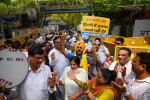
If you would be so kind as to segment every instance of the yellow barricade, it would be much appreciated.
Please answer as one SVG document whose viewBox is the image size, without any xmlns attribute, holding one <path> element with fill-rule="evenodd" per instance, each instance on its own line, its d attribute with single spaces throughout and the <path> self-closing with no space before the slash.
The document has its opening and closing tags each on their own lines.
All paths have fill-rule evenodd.
<svg viewBox="0 0 150 100">
<path fill-rule="evenodd" d="M 148 43 L 150 43 L 150 41 L 149 41 L 150 40 L 150 36 L 147 36 L 147 37 L 130 37 L 130 38 L 125 38 L 125 41 L 126 41 L 126 46 L 148 46 L 149 44 Z M 149 39 L 149 40 L 148 39 Z"/>
<path fill-rule="evenodd" d="M 121 36 L 108 35 L 108 37 L 98 37 L 102 39 L 101 40 L 105 41 L 104 42 L 104 44 L 108 49 L 111 55 L 112 49 L 116 46 L 114 44 L 115 40 L 117 37 L 121 37 L 124 38 L 124 46 L 136 46 L 134 47 L 141 46 L 139 47 L 143 46 L 141 47 L 146 47 L 150 46 L 150 36 L 136 37 L 130 37 L 126 38 Z M 96 38 L 94 37 L 93 37 L 91 38 Z"/>
<path fill-rule="evenodd" d="M 30 35 L 34 33 L 37 33 L 37 31 L 33 31 L 33 32 L 26 34 L 22 36 L 16 37 L 9 39 L 10 40 L 14 41 L 13 42 L 18 40 L 22 43 L 21 44 L 25 43 L 25 37 L 28 37 L 30 40 Z M 7 40 L 4 40 L 0 41 L 0 46 L 5 45 L 5 41 Z"/>
</svg>

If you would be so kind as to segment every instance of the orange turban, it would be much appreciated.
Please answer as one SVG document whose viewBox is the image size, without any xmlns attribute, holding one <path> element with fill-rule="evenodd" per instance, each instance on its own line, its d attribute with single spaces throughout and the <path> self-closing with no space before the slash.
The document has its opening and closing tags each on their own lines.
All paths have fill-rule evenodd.
<svg viewBox="0 0 150 100">
<path fill-rule="evenodd" d="M 80 41 L 77 41 L 75 44 L 75 48 L 74 46 L 75 50 L 75 52 L 79 44 L 81 46 L 83 51 L 85 50 L 85 46 L 84 42 Z"/>
</svg>

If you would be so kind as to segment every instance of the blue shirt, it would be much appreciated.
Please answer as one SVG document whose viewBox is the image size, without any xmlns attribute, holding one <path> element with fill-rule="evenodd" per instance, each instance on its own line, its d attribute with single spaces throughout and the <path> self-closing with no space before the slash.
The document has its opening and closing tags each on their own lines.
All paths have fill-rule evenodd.
<svg viewBox="0 0 150 100">
<path fill-rule="evenodd" d="M 65 57 L 68 58 L 70 60 L 74 55 L 74 53 L 69 53 L 68 51 L 68 55 Z M 92 58 L 88 56 L 86 56 L 88 63 L 89 64 L 91 64 Z M 82 57 L 81 55 L 80 60 L 81 62 Z"/>
</svg>

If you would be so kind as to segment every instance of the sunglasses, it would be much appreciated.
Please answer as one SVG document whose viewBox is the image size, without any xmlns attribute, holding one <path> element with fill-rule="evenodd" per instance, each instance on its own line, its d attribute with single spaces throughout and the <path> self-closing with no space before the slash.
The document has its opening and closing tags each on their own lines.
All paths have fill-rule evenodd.
<svg viewBox="0 0 150 100">
<path fill-rule="evenodd" d="M 116 45 L 120 45 L 122 43 L 115 42 Z"/>
<path fill-rule="evenodd" d="M 92 52 L 87 52 L 87 54 L 92 54 Z"/>
</svg>

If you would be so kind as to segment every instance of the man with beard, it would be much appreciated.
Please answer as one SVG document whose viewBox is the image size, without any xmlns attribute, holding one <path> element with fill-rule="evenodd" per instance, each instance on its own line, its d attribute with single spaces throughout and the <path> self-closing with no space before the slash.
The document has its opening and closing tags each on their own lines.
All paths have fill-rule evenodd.
<svg viewBox="0 0 150 100">
<path fill-rule="evenodd" d="M 115 70 L 117 72 L 117 76 L 120 78 L 123 78 L 123 76 L 126 80 L 127 77 L 131 72 L 132 65 L 130 60 L 131 54 L 131 50 L 129 48 L 123 47 L 119 49 L 118 56 L 118 60 L 120 61 L 116 61 L 111 64 L 109 69 L 111 70 Z"/>
<path fill-rule="evenodd" d="M 96 62 L 96 58 L 95 54 L 96 50 L 94 46 L 92 49 L 93 59 L 82 52 L 85 50 L 85 44 L 81 41 L 76 42 L 75 45 L 75 51 L 76 53 L 75 54 L 67 52 L 67 50 L 65 50 L 65 39 L 63 36 L 62 40 L 63 38 L 62 45 L 62 52 L 66 57 L 67 58 L 70 60 L 73 56 L 78 56 L 80 58 L 81 64 L 80 62 L 80 67 L 84 69 L 87 73 L 88 76 L 88 69 L 89 65 L 87 64 L 95 64 Z"/>
</svg>

